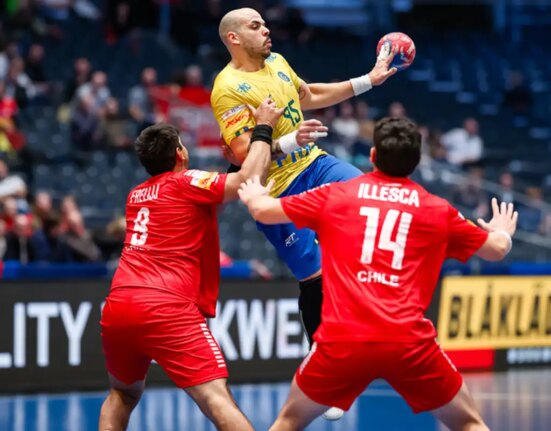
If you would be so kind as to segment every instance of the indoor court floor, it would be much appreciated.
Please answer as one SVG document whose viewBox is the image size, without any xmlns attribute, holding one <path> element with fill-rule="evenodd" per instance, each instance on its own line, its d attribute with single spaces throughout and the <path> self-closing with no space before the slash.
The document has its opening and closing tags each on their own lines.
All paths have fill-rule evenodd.
<svg viewBox="0 0 551 431">
<path fill-rule="evenodd" d="M 466 380 L 490 428 L 495 431 L 551 431 L 551 369 L 541 370 L 511 371 L 504 373 L 466 374 Z M 106 391 L 101 392 L 0 396 L 0 431 L 96 431 L 98 413 Z M 430 414 L 413 415 L 403 400 L 385 382 L 377 381 L 367 389 L 340 421 L 330 423 L 320 418 L 308 427 L 309 431 L 438 431 L 446 429 L 437 424 Z M 171 388 L 149 388 L 134 413 L 128 431 L 209 431 L 214 429 L 183 391 Z M 253 423 L 257 430 L 267 430 L 287 396 L 288 383 L 235 385 L 233 391 L 238 404 Z"/>
</svg>

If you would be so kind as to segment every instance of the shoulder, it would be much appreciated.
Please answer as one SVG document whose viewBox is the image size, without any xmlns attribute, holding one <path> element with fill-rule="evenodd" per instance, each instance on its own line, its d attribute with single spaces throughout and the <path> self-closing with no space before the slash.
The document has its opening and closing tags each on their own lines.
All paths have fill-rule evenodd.
<svg viewBox="0 0 551 431">
<path fill-rule="evenodd" d="M 219 72 L 214 81 L 213 87 L 213 91 L 220 87 L 224 87 L 230 84 L 233 80 L 237 79 L 237 75 L 234 70 L 234 69 L 227 65 Z"/>
<path fill-rule="evenodd" d="M 435 212 L 442 215 L 448 215 L 452 212 L 457 212 L 457 210 L 445 199 L 429 192 L 421 186 L 417 184 L 417 188 L 420 196 L 421 201 L 423 202 L 422 207 L 426 208 L 429 207 L 431 208 L 431 212 Z"/>
<path fill-rule="evenodd" d="M 233 95 L 237 89 L 239 85 L 239 78 L 236 74 L 232 73 L 232 69 L 227 65 L 216 77 L 213 86 L 211 96 L 211 104 L 222 98 L 229 95 Z"/>
<path fill-rule="evenodd" d="M 208 189 L 213 184 L 218 182 L 221 174 L 217 172 L 206 171 L 195 169 L 191 169 L 183 172 L 175 173 L 174 177 L 181 180 L 186 183 L 190 185 Z"/>
</svg>

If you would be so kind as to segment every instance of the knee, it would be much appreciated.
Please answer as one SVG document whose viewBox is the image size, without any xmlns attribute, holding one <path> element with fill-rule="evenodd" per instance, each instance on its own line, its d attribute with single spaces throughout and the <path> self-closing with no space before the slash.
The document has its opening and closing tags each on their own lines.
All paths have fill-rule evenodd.
<svg viewBox="0 0 551 431">
<path fill-rule="evenodd" d="M 270 429 L 270 431 L 300 431 L 304 429 L 303 424 L 295 418 L 291 416 L 282 413 L 276 420 L 273 425 Z"/>
<path fill-rule="evenodd" d="M 109 398 L 111 398 L 114 402 L 119 403 L 123 405 L 128 408 L 133 409 L 138 403 L 141 397 L 142 393 L 141 391 L 129 391 L 112 388 L 110 391 Z"/>
<path fill-rule="evenodd" d="M 207 394 L 197 401 L 200 405 L 209 411 L 214 413 L 222 409 L 227 408 L 228 404 L 233 404 L 230 398 L 224 394 L 217 393 Z"/>
</svg>

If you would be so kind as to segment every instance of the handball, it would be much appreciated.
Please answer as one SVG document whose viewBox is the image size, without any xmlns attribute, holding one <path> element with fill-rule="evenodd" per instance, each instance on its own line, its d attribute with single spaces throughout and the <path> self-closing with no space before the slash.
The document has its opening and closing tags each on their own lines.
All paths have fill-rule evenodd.
<svg viewBox="0 0 551 431">
<path fill-rule="evenodd" d="M 399 70 L 402 70 L 408 67 L 412 64 L 415 57 L 416 51 L 415 45 L 412 39 L 406 34 L 399 32 L 385 34 L 379 41 L 377 47 L 377 56 L 384 55 L 389 55 L 393 48 L 396 48 L 396 54 L 390 66 L 391 67 L 395 67 Z"/>
</svg>

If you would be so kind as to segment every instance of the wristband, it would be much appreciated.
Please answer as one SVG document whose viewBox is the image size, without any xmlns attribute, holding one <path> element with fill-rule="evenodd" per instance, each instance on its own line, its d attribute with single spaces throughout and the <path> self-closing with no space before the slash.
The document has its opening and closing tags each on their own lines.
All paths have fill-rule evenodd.
<svg viewBox="0 0 551 431">
<path fill-rule="evenodd" d="M 370 78 L 368 74 L 366 74 L 359 77 L 354 78 L 350 79 L 350 83 L 351 83 L 354 95 L 357 96 L 364 93 L 368 91 L 372 88 L 372 83 Z"/>
<path fill-rule="evenodd" d="M 508 241 L 508 247 L 506 253 L 507 254 L 511 251 L 512 247 L 512 239 L 510 234 L 504 230 L 495 230 L 494 233 L 497 233 L 502 235 L 506 237 Z"/>
<path fill-rule="evenodd" d="M 272 144 L 272 135 L 273 129 L 270 125 L 264 124 L 257 124 L 254 129 L 253 133 L 252 133 L 250 142 L 261 141 L 266 143 L 271 146 Z"/>
<path fill-rule="evenodd" d="M 290 132 L 292 133 L 284 135 L 279 138 L 279 146 L 282 152 L 286 154 L 290 154 L 297 149 L 301 148 L 296 139 L 297 131 Z"/>
</svg>

